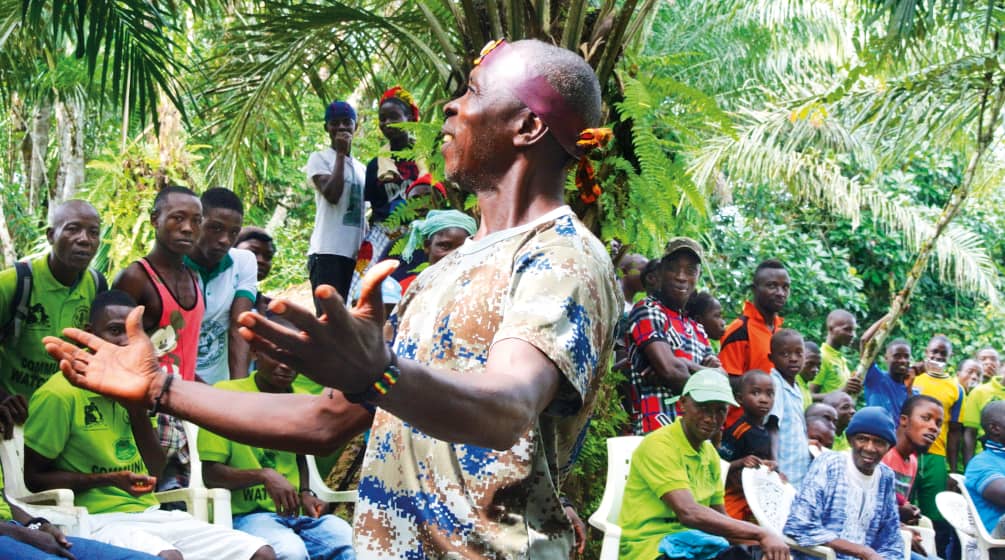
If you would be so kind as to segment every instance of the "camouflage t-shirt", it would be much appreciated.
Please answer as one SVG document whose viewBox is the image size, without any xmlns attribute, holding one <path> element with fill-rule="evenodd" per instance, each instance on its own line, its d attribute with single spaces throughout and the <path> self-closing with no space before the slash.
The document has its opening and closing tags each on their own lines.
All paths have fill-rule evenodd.
<svg viewBox="0 0 1005 560">
<path fill-rule="evenodd" d="M 397 354 L 458 375 L 483 375 L 492 343 L 513 337 L 530 343 L 553 361 L 564 377 L 554 399 L 535 423 L 512 448 L 502 451 L 441 441 L 425 435 L 384 410 L 377 411 L 365 456 L 355 513 L 355 545 L 357 558 L 499 558 L 568 559 L 574 533 L 558 498 L 559 476 L 570 461 L 592 407 L 601 373 L 606 370 L 612 349 L 615 325 L 623 305 L 612 265 L 603 245 L 578 221 L 566 206 L 529 224 L 494 233 L 478 241 L 469 241 L 417 278 L 390 320 L 395 328 L 394 348 Z"/>
</svg>

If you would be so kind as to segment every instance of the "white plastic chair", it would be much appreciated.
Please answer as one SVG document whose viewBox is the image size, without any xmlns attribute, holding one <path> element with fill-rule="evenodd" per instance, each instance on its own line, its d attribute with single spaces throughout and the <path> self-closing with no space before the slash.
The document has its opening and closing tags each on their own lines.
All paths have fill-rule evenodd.
<svg viewBox="0 0 1005 560">
<path fill-rule="evenodd" d="M 954 473 L 950 475 L 957 483 L 965 500 L 967 508 L 967 512 L 975 529 L 975 534 L 980 558 L 989 558 L 991 549 L 1005 549 L 1005 539 L 997 539 L 993 538 L 978 515 L 976 507 L 970 494 L 965 484 L 965 476 Z"/>
<path fill-rule="evenodd" d="M 598 509 L 589 518 L 589 524 L 604 533 L 599 560 L 617 560 L 622 529 L 617 523 L 620 512 L 625 485 L 628 477 L 631 459 L 633 453 L 643 439 L 643 435 L 607 438 L 608 462 L 607 476 L 604 492 Z"/>
<path fill-rule="evenodd" d="M 357 491 L 337 491 L 333 490 L 326 484 L 317 467 L 314 455 L 307 455 L 306 459 L 308 470 L 308 483 L 309 487 L 317 496 L 321 500 L 328 503 L 336 502 L 355 503 L 357 495 Z"/>
<path fill-rule="evenodd" d="M 199 426 L 185 420 L 182 423 L 188 443 L 190 463 L 190 474 L 188 487 L 154 493 L 160 503 L 176 502 L 180 501 L 186 503 L 186 511 L 194 518 L 228 528 L 232 528 L 231 495 L 229 490 L 221 488 L 209 489 L 204 485 L 201 460 L 199 456 L 197 446 Z M 212 516 L 210 510 L 210 504 L 212 504 Z"/>
<path fill-rule="evenodd" d="M 87 512 L 85 508 L 74 506 L 74 493 L 68 489 L 53 489 L 40 492 L 31 492 L 27 487 L 24 480 L 24 440 L 23 427 L 18 425 L 14 427 L 13 437 L 9 440 L 0 440 L 0 464 L 2 471 L 5 495 L 8 501 L 24 510 L 32 516 L 44 517 L 54 524 L 62 528 L 65 533 L 72 536 L 86 537 L 90 533 L 87 521 Z"/>
<path fill-rule="evenodd" d="M 795 541 L 784 534 L 783 529 L 788 517 L 796 492 L 792 486 L 782 481 L 776 472 L 762 466 L 756 469 L 743 469 L 741 473 L 742 485 L 747 502 L 758 523 L 763 527 L 782 536 L 790 548 L 811 556 L 828 560 L 836 560 L 836 554 L 832 549 L 821 546 L 804 547 L 797 545 Z"/>
<path fill-rule="evenodd" d="M 937 494 L 936 499 L 936 504 L 939 511 L 945 519 L 954 529 L 961 544 L 962 556 L 963 560 L 980 560 L 981 558 L 978 546 L 977 531 L 973 519 L 969 513 L 966 498 L 955 492 L 944 491 Z"/>
</svg>

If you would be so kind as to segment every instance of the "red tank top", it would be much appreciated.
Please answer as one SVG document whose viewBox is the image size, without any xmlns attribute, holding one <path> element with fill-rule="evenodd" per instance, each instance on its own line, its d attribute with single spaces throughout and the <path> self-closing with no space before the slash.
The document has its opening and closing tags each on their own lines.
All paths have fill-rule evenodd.
<svg viewBox="0 0 1005 560">
<path fill-rule="evenodd" d="M 154 284 L 161 302 L 162 312 L 157 325 L 158 329 L 178 323 L 178 319 L 172 320 L 174 313 L 180 317 L 183 326 L 176 330 L 176 347 L 160 358 L 160 364 L 166 367 L 168 371 L 174 371 L 180 374 L 184 380 L 194 380 L 197 357 L 200 326 L 205 310 L 204 299 L 193 272 L 186 269 L 190 277 L 197 296 L 195 304 L 189 309 L 184 308 L 145 257 L 138 260 Z"/>
</svg>

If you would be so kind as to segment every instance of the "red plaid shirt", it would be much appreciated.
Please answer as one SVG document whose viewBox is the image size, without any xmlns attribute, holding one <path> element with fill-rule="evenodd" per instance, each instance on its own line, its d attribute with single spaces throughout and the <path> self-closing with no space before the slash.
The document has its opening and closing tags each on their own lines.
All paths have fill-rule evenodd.
<svg viewBox="0 0 1005 560">
<path fill-rule="evenodd" d="M 702 326 L 692 319 L 667 307 L 656 296 L 648 296 L 633 306 L 628 319 L 627 342 L 632 369 L 630 377 L 630 397 L 632 408 L 630 412 L 634 433 L 641 435 L 659 428 L 666 422 L 672 421 L 677 415 L 674 406 L 670 401 L 676 396 L 669 388 L 650 385 L 644 381 L 641 374 L 650 365 L 643 350 L 647 345 L 659 341 L 669 344 L 675 356 L 698 363 L 714 353 Z"/>
</svg>

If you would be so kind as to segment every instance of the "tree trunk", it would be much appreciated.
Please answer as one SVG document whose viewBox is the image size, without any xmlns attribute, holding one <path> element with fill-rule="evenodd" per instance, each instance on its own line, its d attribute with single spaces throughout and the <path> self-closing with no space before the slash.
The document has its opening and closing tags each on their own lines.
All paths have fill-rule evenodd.
<svg viewBox="0 0 1005 560">
<path fill-rule="evenodd" d="M 30 211 L 37 212 L 39 203 L 41 199 L 39 195 L 42 188 L 48 186 L 46 163 L 46 157 L 48 145 L 52 105 L 50 100 L 42 100 L 34 113 L 27 137 L 29 151 L 26 172 L 28 178 L 29 206 Z"/>
<path fill-rule="evenodd" d="M 155 175 L 155 183 L 159 191 L 173 181 L 182 177 L 171 177 L 172 172 L 176 173 L 183 172 L 187 174 L 188 169 L 180 169 L 184 159 L 184 143 L 182 138 L 181 121 L 181 114 L 163 91 L 159 96 L 158 109 L 158 129 L 159 167 Z"/>
<path fill-rule="evenodd" d="M 292 186 L 287 186 L 279 202 L 276 206 L 272 216 L 269 220 L 265 228 L 268 233 L 274 236 L 277 231 L 284 226 L 287 218 L 289 205 L 294 203 L 296 196 L 296 192 Z"/>
<path fill-rule="evenodd" d="M 8 224 L 4 209 L 4 202 L 3 197 L 0 197 L 0 253 L 2 253 L 3 264 L 3 268 L 12 267 L 16 259 L 16 255 L 12 237 L 10 233 Z"/>
<path fill-rule="evenodd" d="M 83 183 L 85 174 L 84 144 L 84 101 L 80 98 L 72 97 L 63 101 L 58 101 L 55 105 L 59 151 L 59 165 L 56 177 L 56 184 L 55 193 L 50 203 L 50 209 L 67 200 L 74 198 L 78 190 Z"/>
<path fill-rule="evenodd" d="M 931 238 L 922 246 L 914 263 L 908 274 L 904 287 L 895 295 L 890 310 L 882 320 L 873 337 L 866 341 L 854 376 L 864 378 L 865 373 L 878 357 L 887 337 L 901 315 L 906 311 L 908 302 L 918 282 L 924 273 L 939 238 L 952 221 L 956 217 L 971 194 L 978 168 L 994 139 L 994 132 L 1000 125 L 1001 110 L 1005 101 L 1005 77 L 997 86 L 993 86 L 992 76 L 989 76 L 978 116 L 978 130 L 975 151 L 971 157 L 960 185 L 953 191 L 936 224 Z"/>
</svg>

